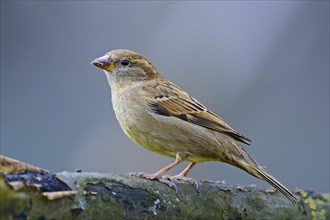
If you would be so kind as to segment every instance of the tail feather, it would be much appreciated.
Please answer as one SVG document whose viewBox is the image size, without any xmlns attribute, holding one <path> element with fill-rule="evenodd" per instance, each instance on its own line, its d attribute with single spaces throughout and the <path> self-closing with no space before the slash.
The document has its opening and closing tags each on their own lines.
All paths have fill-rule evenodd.
<svg viewBox="0 0 330 220">
<path fill-rule="evenodd" d="M 262 178 L 279 191 L 285 196 L 294 204 L 297 202 L 297 199 L 294 194 L 290 191 L 283 185 L 277 180 L 272 176 L 265 170 L 262 168 L 260 167 L 256 169 L 256 171 Z"/>
</svg>

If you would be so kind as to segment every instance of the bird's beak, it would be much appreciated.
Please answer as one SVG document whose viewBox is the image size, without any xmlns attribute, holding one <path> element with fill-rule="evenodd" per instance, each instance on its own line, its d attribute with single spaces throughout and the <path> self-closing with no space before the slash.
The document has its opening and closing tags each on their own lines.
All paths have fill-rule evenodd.
<svg viewBox="0 0 330 220">
<path fill-rule="evenodd" d="M 112 72 L 115 68 L 115 67 L 114 63 L 110 61 L 108 56 L 105 55 L 105 56 L 100 57 L 92 61 L 91 64 L 95 65 L 97 67 L 107 71 Z"/>
</svg>

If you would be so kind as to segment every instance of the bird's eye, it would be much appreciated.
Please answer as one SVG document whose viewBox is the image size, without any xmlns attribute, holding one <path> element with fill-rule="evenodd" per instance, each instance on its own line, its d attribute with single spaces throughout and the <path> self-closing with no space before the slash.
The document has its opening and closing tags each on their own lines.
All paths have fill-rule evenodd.
<svg viewBox="0 0 330 220">
<path fill-rule="evenodd" d="M 126 60 L 122 60 L 121 63 L 123 66 L 128 66 L 130 62 L 128 61 L 130 60 L 124 59 Z"/>
</svg>

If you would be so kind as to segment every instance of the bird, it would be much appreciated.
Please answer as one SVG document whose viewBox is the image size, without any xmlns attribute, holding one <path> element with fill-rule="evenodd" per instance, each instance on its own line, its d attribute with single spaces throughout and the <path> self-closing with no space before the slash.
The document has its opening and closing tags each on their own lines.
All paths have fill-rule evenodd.
<svg viewBox="0 0 330 220">
<path fill-rule="evenodd" d="M 162 177 L 172 168 L 185 161 L 190 162 L 188 166 L 180 173 L 170 179 L 194 180 L 186 176 L 197 163 L 216 161 L 227 163 L 240 169 L 259 179 L 266 181 L 284 195 L 293 203 L 297 202 L 295 195 L 276 179 L 250 156 L 241 144 L 250 145 L 251 140 L 237 132 L 231 127 L 219 116 L 211 111 L 193 97 L 176 85 L 165 79 L 147 59 L 135 52 L 125 49 L 115 49 L 92 61 L 91 64 L 99 68 L 105 72 L 111 91 L 112 105 L 117 119 L 123 131 L 132 141 L 146 149 L 164 156 L 174 158 L 176 160 L 153 174 L 138 173 L 137 176 L 148 179 L 167 181 Z"/>
</svg>

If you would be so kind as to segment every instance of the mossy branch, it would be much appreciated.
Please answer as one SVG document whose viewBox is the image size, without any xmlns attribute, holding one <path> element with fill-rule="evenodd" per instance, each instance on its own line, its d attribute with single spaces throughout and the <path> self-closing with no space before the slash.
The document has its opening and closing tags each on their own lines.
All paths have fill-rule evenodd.
<svg viewBox="0 0 330 220">
<path fill-rule="evenodd" d="M 11 188 L 2 177 L 0 184 L 1 194 L 0 203 L 1 201 L 0 215 L 6 219 L 24 218 L 33 219 L 76 219 L 314 219 L 329 219 L 329 197 L 320 196 L 312 198 L 302 191 L 300 193 L 300 201 L 294 205 L 280 193 L 254 187 L 228 187 L 220 183 L 211 183 L 207 182 L 201 183 L 199 191 L 196 190 L 194 185 L 177 182 L 178 192 L 162 183 L 125 175 L 90 173 L 75 173 L 63 172 L 55 175 L 74 189 L 75 193 L 66 193 L 53 197 L 42 193 L 34 187 L 26 186 L 16 191 Z"/>
</svg>

